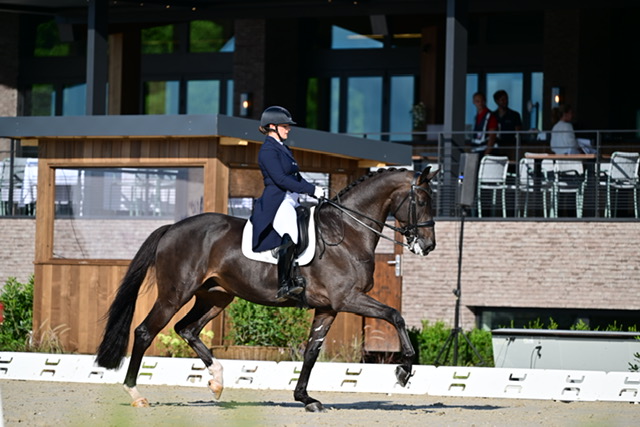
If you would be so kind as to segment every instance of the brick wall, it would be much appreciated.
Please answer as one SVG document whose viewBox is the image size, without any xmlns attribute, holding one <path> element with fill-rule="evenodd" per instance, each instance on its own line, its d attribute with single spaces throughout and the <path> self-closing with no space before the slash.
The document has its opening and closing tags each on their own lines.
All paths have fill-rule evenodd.
<svg viewBox="0 0 640 427">
<path fill-rule="evenodd" d="M 0 288 L 3 286 L 8 277 L 15 277 L 24 284 L 34 272 L 33 262 L 35 258 L 35 219 L 22 219 L 4 218 L 0 220 L 0 234 L 1 238 L 0 249 Z"/>
<path fill-rule="evenodd" d="M 640 236 L 640 225 L 636 222 L 492 222 L 467 220 L 465 224 L 461 281 L 462 294 L 461 305 L 461 322 L 465 328 L 474 327 L 474 315 L 468 308 L 478 306 L 628 309 L 638 310 L 640 305 L 635 297 L 640 293 L 638 243 Z M 443 320 L 453 326 L 455 299 L 452 290 L 457 286 L 459 221 L 439 221 L 436 225 L 437 249 L 425 258 L 405 252 L 403 267 L 403 291 L 402 310 L 408 325 L 419 326 L 422 319 Z"/>
</svg>

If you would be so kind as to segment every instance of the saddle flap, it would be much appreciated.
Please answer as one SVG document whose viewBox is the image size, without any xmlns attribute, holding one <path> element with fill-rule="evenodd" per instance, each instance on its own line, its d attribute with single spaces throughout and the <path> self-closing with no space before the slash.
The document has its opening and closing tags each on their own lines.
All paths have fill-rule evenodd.
<svg viewBox="0 0 640 427">
<path fill-rule="evenodd" d="M 315 206 L 310 207 L 305 207 L 306 213 L 298 211 L 299 242 L 296 252 L 296 260 L 299 266 L 303 266 L 309 264 L 315 257 L 316 239 L 314 214 Z M 275 251 L 270 250 L 259 252 L 254 252 L 252 248 L 253 225 L 248 219 L 243 229 L 241 247 L 244 256 L 255 261 L 265 262 L 273 264 L 277 264 L 277 257 L 272 253 Z M 302 213 L 303 218 L 299 217 Z M 304 220 L 304 225 L 301 224 Z"/>
</svg>

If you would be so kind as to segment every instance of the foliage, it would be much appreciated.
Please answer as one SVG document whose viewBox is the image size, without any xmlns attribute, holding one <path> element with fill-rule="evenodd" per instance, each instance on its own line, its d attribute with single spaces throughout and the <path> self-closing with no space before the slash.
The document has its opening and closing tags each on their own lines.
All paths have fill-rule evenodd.
<svg viewBox="0 0 640 427">
<path fill-rule="evenodd" d="M 629 370 L 633 372 L 640 372 L 640 352 L 636 352 L 633 356 L 634 358 L 636 363 L 629 363 Z M 640 336 L 639 336 L 635 338 L 637 339 L 636 340 L 640 341 Z"/>
<path fill-rule="evenodd" d="M 439 365 L 452 366 L 453 362 L 454 342 L 446 343 L 452 330 L 443 321 L 438 321 L 433 324 L 424 319 L 421 331 L 413 327 L 410 331 L 410 336 L 418 354 L 418 363 L 423 364 L 434 364 L 441 350 L 444 350 L 439 361 Z M 491 335 L 490 331 L 486 331 L 475 328 L 467 332 L 461 330 L 457 336 L 458 344 L 458 366 L 493 366 L 493 353 Z M 462 334 L 465 334 L 471 344 L 477 351 L 484 362 L 483 365 L 467 341 Z"/>
<path fill-rule="evenodd" d="M 49 353 L 58 354 L 65 353 L 65 350 L 60 338 L 62 334 L 70 330 L 66 325 L 60 325 L 54 328 L 46 328 L 44 325 L 40 328 L 40 332 L 35 336 L 31 334 L 25 345 L 24 351 L 31 352 Z"/>
<path fill-rule="evenodd" d="M 351 343 L 342 344 L 336 349 L 330 353 L 328 352 L 324 346 L 321 348 L 318 361 L 323 362 L 357 363 L 361 363 L 363 361 L 364 351 L 364 338 L 361 336 L 356 336 Z M 303 356 L 302 351 L 299 355 Z M 304 360 L 300 357 L 299 360 Z"/>
<path fill-rule="evenodd" d="M 420 131 L 424 131 L 426 128 L 426 107 L 423 102 L 419 102 L 413 106 L 411 111 L 412 121 L 413 130 Z"/>
<path fill-rule="evenodd" d="M 590 328 L 588 324 L 581 319 L 578 319 L 578 320 L 575 324 L 570 327 L 570 330 L 586 331 L 590 330 Z"/>
<path fill-rule="evenodd" d="M 311 312 L 293 307 L 284 307 L 276 308 L 259 305 L 237 298 L 228 308 L 228 315 L 231 322 L 231 329 L 227 338 L 235 345 L 269 346 L 286 347 L 294 351 L 300 350 L 306 340 L 311 319 Z"/>
<path fill-rule="evenodd" d="M 0 349 L 4 351 L 24 351 L 31 333 L 33 318 L 33 298 L 34 278 L 32 274 L 27 283 L 21 283 L 14 277 L 8 278 L 0 295 L 0 300 L 4 305 L 4 321 L 0 327 Z"/>
<path fill-rule="evenodd" d="M 196 357 L 197 355 L 184 339 L 176 333 L 174 329 L 171 329 L 168 335 L 160 333 L 158 335 L 158 348 L 163 355 L 169 357 Z M 203 330 L 200 334 L 200 338 L 209 349 L 212 345 L 212 341 L 214 336 L 214 332 L 209 330 Z"/>
</svg>

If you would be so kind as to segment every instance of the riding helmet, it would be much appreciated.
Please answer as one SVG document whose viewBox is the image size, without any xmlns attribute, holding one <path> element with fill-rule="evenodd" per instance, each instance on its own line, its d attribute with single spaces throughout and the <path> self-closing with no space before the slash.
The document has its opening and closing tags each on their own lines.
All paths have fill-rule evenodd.
<svg viewBox="0 0 640 427">
<path fill-rule="evenodd" d="M 297 124 L 292 119 L 290 112 L 286 109 L 282 107 L 278 106 L 271 106 L 264 110 L 264 112 L 262 113 L 260 125 L 264 128 L 270 124 L 277 125 L 285 124 L 294 125 Z"/>
</svg>

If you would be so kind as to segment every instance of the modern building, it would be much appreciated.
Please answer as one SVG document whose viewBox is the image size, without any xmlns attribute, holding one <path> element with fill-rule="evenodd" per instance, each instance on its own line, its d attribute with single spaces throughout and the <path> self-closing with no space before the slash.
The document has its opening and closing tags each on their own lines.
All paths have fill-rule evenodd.
<svg viewBox="0 0 640 427">
<path fill-rule="evenodd" d="M 283 0 L 279 1 L 211 0 L 159 1 L 97 0 L 0 0 L 0 117 L 0 157 L 36 158 L 40 138 L 14 128 L 16 123 L 46 123 L 41 120 L 59 117 L 66 124 L 72 116 L 221 115 L 256 120 L 267 105 L 284 105 L 303 128 L 361 138 L 359 152 L 367 152 L 367 142 L 396 144 L 399 151 L 411 146 L 414 163 L 434 162 L 441 166 L 438 248 L 427 262 L 404 255 L 402 311 L 412 326 L 425 319 L 451 321 L 457 262 L 458 211 L 454 209 L 460 143 L 454 138 L 471 128 L 475 112 L 471 99 L 476 91 L 486 92 L 490 109 L 496 108 L 492 95 L 498 88 L 509 92 L 510 107 L 522 114 L 523 129 L 551 130 L 551 109 L 562 102 L 573 105 L 575 129 L 588 135 L 607 156 L 622 146 L 625 151 L 640 151 L 640 57 L 635 53 L 640 37 L 635 28 L 640 16 L 640 4 L 632 0 L 518 0 Z M 632 243 L 639 233 L 630 198 L 625 199 L 629 208 L 621 212 L 626 218 L 606 219 L 596 194 L 589 219 L 541 217 L 472 219 L 467 224 L 463 276 L 463 324 L 493 327 L 535 316 L 574 319 L 591 317 L 592 324 L 638 318 L 640 309 L 628 295 L 638 290 L 637 263 Z M 548 140 L 529 140 L 529 151 L 548 150 Z M 62 136 L 53 132 L 47 135 L 47 145 Z M 34 122 L 5 119 L 23 116 L 38 119 Z M 589 255 L 571 248 L 586 247 Z M 444 144 L 442 135 L 455 135 Z"/>
</svg>

